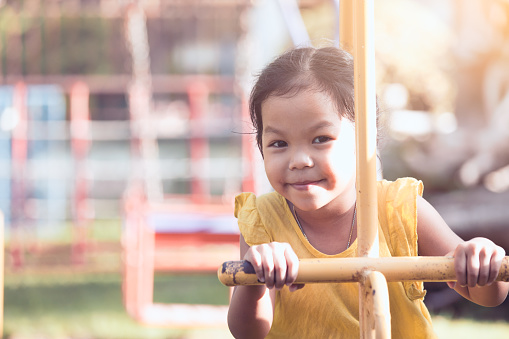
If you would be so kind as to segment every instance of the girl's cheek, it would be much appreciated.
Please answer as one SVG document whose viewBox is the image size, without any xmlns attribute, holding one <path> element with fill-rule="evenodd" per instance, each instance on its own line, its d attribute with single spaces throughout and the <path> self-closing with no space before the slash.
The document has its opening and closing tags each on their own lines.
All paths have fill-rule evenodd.
<svg viewBox="0 0 509 339">
<path fill-rule="evenodd" d="M 271 183 L 272 185 L 277 179 L 278 173 L 282 173 L 281 172 L 280 164 L 271 157 L 270 156 L 266 156 L 264 160 L 264 164 L 265 170 L 267 177 Z"/>
</svg>

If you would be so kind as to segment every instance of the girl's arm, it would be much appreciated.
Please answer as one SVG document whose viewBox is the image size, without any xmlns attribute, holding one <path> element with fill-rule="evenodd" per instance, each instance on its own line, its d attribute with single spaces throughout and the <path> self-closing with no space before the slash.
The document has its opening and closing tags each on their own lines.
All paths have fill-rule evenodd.
<svg viewBox="0 0 509 339">
<path fill-rule="evenodd" d="M 250 262 L 255 269 L 258 279 L 265 282 L 265 285 L 257 286 L 236 286 L 230 304 L 228 315 L 228 324 L 231 332 L 235 338 L 264 338 L 268 333 L 272 325 L 275 302 L 275 291 L 288 284 L 291 290 L 296 290 L 303 285 L 292 285 L 298 274 L 298 259 L 289 244 L 275 242 L 249 247 L 241 234 L 240 239 L 240 246 L 241 258 Z"/>
<path fill-rule="evenodd" d="M 434 208 L 424 199 L 418 196 L 417 203 L 417 215 L 418 223 L 417 227 L 419 255 L 428 256 L 454 256 L 457 284 L 449 283 L 450 287 L 455 289 L 458 293 L 467 299 L 480 305 L 492 307 L 501 304 L 507 296 L 509 289 L 509 283 L 495 281 L 505 254 L 504 249 L 496 245 L 490 240 L 483 238 L 475 238 L 465 242 L 452 231 Z"/>
</svg>

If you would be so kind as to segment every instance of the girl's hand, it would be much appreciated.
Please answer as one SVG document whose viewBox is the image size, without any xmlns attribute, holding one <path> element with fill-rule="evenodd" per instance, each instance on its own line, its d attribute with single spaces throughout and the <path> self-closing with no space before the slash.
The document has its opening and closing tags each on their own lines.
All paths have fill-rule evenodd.
<svg viewBox="0 0 509 339">
<path fill-rule="evenodd" d="M 294 284 L 298 274 L 299 261 L 297 256 L 289 244 L 285 243 L 272 242 L 264 244 L 251 246 L 243 258 L 250 262 L 254 268 L 259 281 L 264 282 L 267 288 L 271 289 L 275 287 L 278 290 L 282 289 L 284 285 L 288 285 L 291 292 L 295 291 L 303 287 L 303 284 Z"/>
<path fill-rule="evenodd" d="M 447 256 L 453 255 L 455 259 L 454 262 L 457 282 L 448 282 L 449 287 L 454 288 L 458 284 L 463 287 L 489 286 L 496 280 L 505 254 L 505 250 L 498 246 L 488 239 L 484 238 L 474 238 L 472 240 L 459 244 L 455 250 L 448 253 Z"/>
</svg>

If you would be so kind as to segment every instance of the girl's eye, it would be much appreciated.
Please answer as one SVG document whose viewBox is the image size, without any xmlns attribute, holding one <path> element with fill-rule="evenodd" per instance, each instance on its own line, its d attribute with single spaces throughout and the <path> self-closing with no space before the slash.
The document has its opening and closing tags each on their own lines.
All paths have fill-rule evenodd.
<svg viewBox="0 0 509 339">
<path fill-rule="evenodd" d="M 328 142 L 328 141 L 332 140 L 332 138 L 325 136 L 320 136 L 313 139 L 313 143 L 317 144 L 322 143 Z"/>
<path fill-rule="evenodd" d="M 284 141 L 278 140 L 280 141 L 275 141 L 270 144 L 269 143 L 269 147 L 280 148 L 288 146 L 286 145 L 288 144 Z"/>
</svg>

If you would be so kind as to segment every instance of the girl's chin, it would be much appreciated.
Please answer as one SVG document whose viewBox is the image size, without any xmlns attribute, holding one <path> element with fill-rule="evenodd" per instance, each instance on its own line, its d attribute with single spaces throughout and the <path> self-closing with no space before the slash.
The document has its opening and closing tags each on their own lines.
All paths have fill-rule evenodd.
<svg viewBox="0 0 509 339">
<path fill-rule="evenodd" d="M 297 209 L 304 211 L 315 211 L 327 205 L 330 201 L 317 200 L 313 201 L 302 199 L 291 199 L 291 198 L 287 200 L 289 200 L 293 203 Z"/>
</svg>

